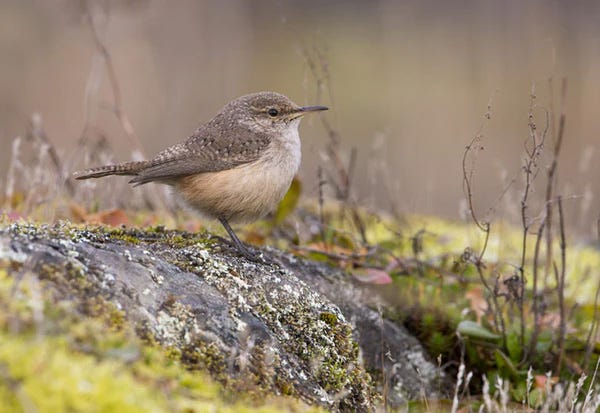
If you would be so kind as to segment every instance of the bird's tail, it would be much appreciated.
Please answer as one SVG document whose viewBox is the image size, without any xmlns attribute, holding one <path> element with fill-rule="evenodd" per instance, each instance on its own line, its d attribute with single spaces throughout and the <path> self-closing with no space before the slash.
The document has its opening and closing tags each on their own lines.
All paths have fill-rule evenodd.
<svg viewBox="0 0 600 413">
<path fill-rule="evenodd" d="M 74 178 L 80 180 L 92 178 L 98 178 L 111 175 L 121 175 L 132 176 L 136 175 L 147 166 L 148 162 L 146 161 L 133 161 L 114 165 L 109 165 L 78 171 L 73 174 Z"/>
</svg>

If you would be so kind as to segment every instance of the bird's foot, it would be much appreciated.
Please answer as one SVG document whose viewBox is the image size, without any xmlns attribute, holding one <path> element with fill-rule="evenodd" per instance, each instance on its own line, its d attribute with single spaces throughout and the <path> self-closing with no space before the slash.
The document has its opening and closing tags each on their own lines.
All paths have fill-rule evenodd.
<svg viewBox="0 0 600 413">
<path fill-rule="evenodd" d="M 217 236 L 222 242 L 228 245 L 231 251 L 248 260 L 257 263 L 268 263 L 263 254 L 259 252 L 251 250 L 251 249 L 242 243 L 237 243 L 233 240 Z"/>
<path fill-rule="evenodd" d="M 243 244 L 241 249 L 238 245 L 237 247 L 238 251 L 241 255 L 247 259 L 256 263 L 267 263 L 267 262 L 264 257 L 263 254 L 252 251 L 245 246 L 244 247 Z"/>
<path fill-rule="evenodd" d="M 233 230 L 230 226 L 227 220 L 223 218 L 218 218 L 230 236 L 231 240 L 239 253 L 247 259 L 254 262 L 259 263 L 267 263 L 262 255 L 249 250 L 239 239 Z"/>
</svg>

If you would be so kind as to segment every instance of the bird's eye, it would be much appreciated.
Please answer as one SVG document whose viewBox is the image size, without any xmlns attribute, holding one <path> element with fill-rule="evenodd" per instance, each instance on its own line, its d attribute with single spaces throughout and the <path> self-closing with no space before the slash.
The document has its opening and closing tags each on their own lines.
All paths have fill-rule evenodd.
<svg viewBox="0 0 600 413">
<path fill-rule="evenodd" d="M 268 113 L 268 115 L 272 117 L 276 117 L 279 113 L 279 111 L 278 110 L 274 108 L 270 108 L 267 113 Z"/>
</svg>

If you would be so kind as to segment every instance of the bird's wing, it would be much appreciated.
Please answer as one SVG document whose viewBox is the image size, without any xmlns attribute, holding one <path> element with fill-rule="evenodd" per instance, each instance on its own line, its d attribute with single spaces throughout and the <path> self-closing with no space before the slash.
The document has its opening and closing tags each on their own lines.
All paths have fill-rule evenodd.
<svg viewBox="0 0 600 413">
<path fill-rule="evenodd" d="M 214 118 L 211 122 L 198 128 L 185 142 L 167 148 L 154 157 L 129 183 L 139 185 L 154 181 L 165 181 L 182 176 L 206 172 L 213 172 L 230 169 L 243 164 L 257 160 L 270 143 L 268 135 L 252 130 L 242 124 L 236 123 L 226 124 L 224 119 Z"/>
</svg>

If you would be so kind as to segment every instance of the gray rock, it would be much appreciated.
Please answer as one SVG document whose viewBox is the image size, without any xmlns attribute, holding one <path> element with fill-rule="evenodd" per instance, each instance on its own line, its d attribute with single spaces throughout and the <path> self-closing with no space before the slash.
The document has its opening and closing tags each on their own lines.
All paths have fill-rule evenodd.
<svg viewBox="0 0 600 413">
<path fill-rule="evenodd" d="M 219 380 L 241 384 L 247 382 L 271 392 L 294 395 L 308 402 L 338 411 L 373 411 L 377 392 L 385 394 L 390 405 L 400 405 L 408 400 L 440 397 L 436 390 L 449 382 L 426 355 L 419 342 L 402 327 L 382 318 L 369 297 L 342 272 L 322 264 L 305 261 L 272 249 L 264 250 L 265 263 L 250 262 L 236 255 L 225 241 L 205 234 L 198 235 L 158 228 L 146 230 L 74 227 L 66 222 L 52 226 L 19 224 L 0 227 L 0 258 L 35 274 L 64 298 L 82 301 L 86 296 L 99 296 L 123 311 L 140 334 L 180 352 L 182 361 L 191 368 L 206 368 Z M 385 373 L 386 389 L 372 381 L 367 371 Z"/>
</svg>

